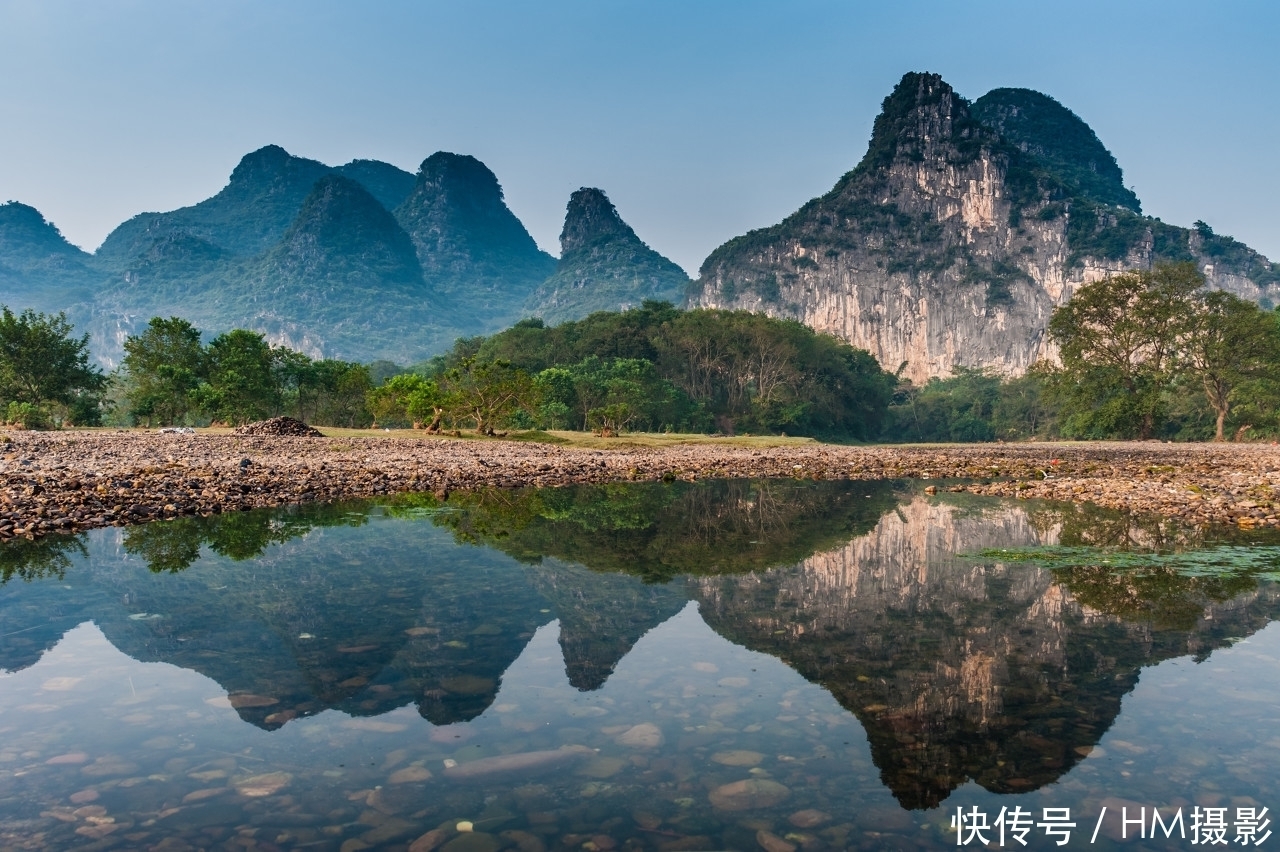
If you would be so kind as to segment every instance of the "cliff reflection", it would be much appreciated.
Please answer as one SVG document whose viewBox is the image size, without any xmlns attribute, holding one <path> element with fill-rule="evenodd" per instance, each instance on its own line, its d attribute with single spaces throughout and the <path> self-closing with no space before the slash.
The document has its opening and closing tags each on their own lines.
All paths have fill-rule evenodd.
<svg viewBox="0 0 1280 852">
<path fill-rule="evenodd" d="M 1054 781 L 1089 751 L 1119 714 L 1121 698 L 1133 688 L 1143 667 L 1180 654 L 1204 654 L 1263 627 L 1280 613 L 1280 590 L 1249 577 L 1195 578 L 1160 569 L 1127 573 L 1087 566 L 1051 570 L 965 558 L 957 555 L 989 548 L 1056 543 L 1076 518 L 1077 509 L 1033 510 L 1014 504 L 961 505 L 920 498 L 885 516 L 871 533 L 794 565 L 746 576 L 700 578 L 689 581 L 707 623 L 731 641 L 779 657 L 811 681 L 822 684 L 863 723 L 884 782 L 906 808 L 933 808 L 970 778 L 993 792 L 1025 792 Z M 1107 542 L 1150 535 L 1137 522 L 1112 516 L 1103 534 Z"/>
</svg>

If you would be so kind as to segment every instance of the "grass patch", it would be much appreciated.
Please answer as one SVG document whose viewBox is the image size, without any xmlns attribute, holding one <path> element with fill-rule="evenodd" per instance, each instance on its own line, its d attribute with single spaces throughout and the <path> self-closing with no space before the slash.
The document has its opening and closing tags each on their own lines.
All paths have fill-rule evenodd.
<svg viewBox="0 0 1280 852">
<path fill-rule="evenodd" d="M 810 437 L 757 436 L 718 436 L 684 433 L 626 433 L 620 436 L 606 438 L 583 432 L 556 431 L 549 434 L 553 437 L 562 439 L 568 445 L 597 449 L 636 447 L 660 448 L 670 446 L 711 445 L 756 448 L 791 447 L 820 443 Z"/>
<path fill-rule="evenodd" d="M 1197 550 L 1164 553 L 1128 551 L 1082 546 L 1052 546 L 999 549 L 987 549 L 975 554 L 962 554 L 966 557 L 1030 565 L 1049 569 L 1092 566 L 1106 567 L 1121 571 L 1163 568 L 1188 577 L 1212 577 L 1233 576 L 1246 573 L 1280 581 L 1280 547 L 1220 545 Z"/>
</svg>

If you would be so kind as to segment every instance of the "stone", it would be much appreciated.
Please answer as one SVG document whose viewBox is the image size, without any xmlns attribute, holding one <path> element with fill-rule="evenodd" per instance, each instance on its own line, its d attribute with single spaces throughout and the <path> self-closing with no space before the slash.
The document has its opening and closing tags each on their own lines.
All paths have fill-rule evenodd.
<svg viewBox="0 0 1280 852">
<path fill-rule="evenodd" d="M 427 832 L 420 836 L 411 843 L 407 852 L 431 852 L 446 841 L 450 835 L 446 830 L 437 828 Z"/>
<path fill-rule="evenodd" d="M 76 834 L 96 840 L 100 840 L 120 829 L 122 825 L 114 823 L 100 823 L 80 826 L 75 831 Z"/>
<path fill-rule="evenodd" d="M 503 847 L 502 841 L 496 836 L 488 833 L 480 832 L 469 832 L 460 834 L 441 847 L 442 852 L 496 852 Z"/>
<path fill-rule="evenodd" d="M 396 771 L 391 774 L 388 779 L 388 783 L 393 784 L 397 784 L 419 782 L 428 780 L 434 776 L 430 770 L 422 766 L 413 765 Z"/>
<path fill-rule="evenodd" d="M 796 845 L 787 841 L 780 837 L 766 830 L 758 830 L 756 834 L 756 840 L 759 846 L 767 852 L 796 852 Z"/>
<path fill-rule="evenodd" d="M 661 730 L 655 725 L 651 723 L 641 723 L 630 728 L 615 739 L 618 744 L 632 748 L 641 748 L 645 749 L 660 747 L 665 742 L 665 738 Z"/>
<path fill-rule="evenodd" d="M 710 792 L 709 799 L 715 809 L 729 811 L 738 811 L 772 807 L 786 800 L 790 795 L 790 790 L 785 786 L 769 779 L 751 778 L 719 786 Z"/>
<path fill-rule="evenodd" d="M 831 815 L 819 810 L 813 809 L 805 809 L 791 814 L 788 818 L 788 822 L 795 827 L 807 829 L 816 827 L 830 821 L 832 819 Z"/>
<path fill-rule="evenodd" d="M 747 750 L 733 750 L 714 753 L 711 757 L 712 761 L 722 765 L 748 767 L 758 765 L 764 758 L 763 753 Z"/>
<path fill-rule="evenodd" d="M 278 704 L 279 700 L 273 697 L 259 695 L 248 693 L 234 693 L 227 696 L 230 706 L 236 709 L 264 707 Z"/>
<path fill-rule="evenodd" d="M 611 777 L 621 771 L 623 767 L 629 764 L 628 760 L 619 757 L 596 755 L 578 770 L 578 774 L 591 778 L 602 779 Z"/>
<path fill-rule="evenodd" d="M 360 835 L 359 839 L 375 848 L 380 847 L 392 840 L 409 835 L 420 827 L 416 824 L 406 820 L 392 817 L 387 819 L 370 831 Z"/>
<path fill-rule="evenodd" d="M 534 834 L 521 830 L 508 830 L 503 832 L 498 836 L 509 843 L 514 843 L 521 852 L 546 852 L 546 844 Z M 415 852 L 411 848 L 410 852 Z"/>
<path fill-rule="evenodd" d="M 489 778 L 495 775 L 517 772 L 526 773 L 550 768 L 594 754 L 593 750 L 584 746 L 573 745 L 553 750 L 528 752 L 482 758 L 452 766 L 446 766 L 443 772 L 445 777 L 456 780 L 472 780 Z"/>
<path fill-rule="evenodd" d="M 284 772 L 272 772 L 253 776 L 234 781 L 233 785 L 237 793 L 250 797 L 263 797 L 272 795 L 287 786 L 292 780 L 292 775 Z"/>
</svg>

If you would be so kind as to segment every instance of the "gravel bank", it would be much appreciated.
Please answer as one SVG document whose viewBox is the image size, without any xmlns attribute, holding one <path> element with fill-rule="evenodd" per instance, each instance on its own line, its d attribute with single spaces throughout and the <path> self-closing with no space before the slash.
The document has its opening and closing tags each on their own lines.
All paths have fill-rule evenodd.
<svg viewBox="0 0 1280 852">
<path fill-rule="evenodd" d="M 444 492 L 488 486 L 513 487 L 671 478 L 750 477 L 965 479 L 973 482 L 938 487 L 981 494 L 1073 501 L 1176 517 L 1193 524 L 1226 523 L 1259 527 L 1280 525 L 1280 448 L 1269 445 L 1177 445 L 1134 443 L 843 447 L 817 444 L 767 449 L 712 445 L 600 450 L 497 440 L 310 438 L 134 432 L 8 433 L 0 437 L 0 540 L 194 514 L 415 491 Z"/>
</svg>

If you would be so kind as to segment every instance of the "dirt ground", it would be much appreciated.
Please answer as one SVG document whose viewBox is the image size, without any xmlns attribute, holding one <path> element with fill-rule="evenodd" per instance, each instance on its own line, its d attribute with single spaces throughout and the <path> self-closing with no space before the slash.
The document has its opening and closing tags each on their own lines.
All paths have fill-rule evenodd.
<svg viewBox="0 0 1280 852">
<path fill-rule="evenodd" d="M 592 446 L 493 439 L 479 440 L 344 433 L 335 437 L 253 437 L 222 433 L 164 434 L 154 431 L 87 430 L 60 432 L 0 432 L 0 540 L 194 514 L 417 491 L 437 493 L 484 487 L 556 486 L 575 483 L 720 477 L 774 477 L 937 480 L 939 490 L 1081 502 L 1178 518 L 1196 525 L 1280 526 L 1280 447 L 1267 444 L 1054 443 L 838 447 L 809 441 L 770 442 L 758 439 L 691 442 L 595 442 Z"/>
</svg>

